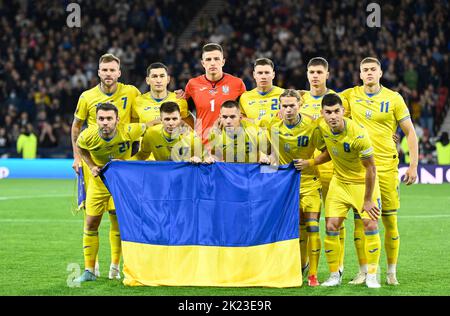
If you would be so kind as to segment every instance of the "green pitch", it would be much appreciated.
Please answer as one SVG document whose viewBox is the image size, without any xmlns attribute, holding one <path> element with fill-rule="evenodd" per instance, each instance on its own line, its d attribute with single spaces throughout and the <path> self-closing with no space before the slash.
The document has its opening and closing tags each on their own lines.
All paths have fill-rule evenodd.
<svg viewBox="0 0 450 316">
<path fill-rule="evenodd" d="M 340 288 L 310 288 L 305 285 L 300 288 L 281 289 L 261 288 L 160 287 L 126 287 L 119 281 L 112 281 L 107 279 L 109 267 L 109 219 L 105 215 L 100 231 L 100 257 L 101 277 L 95 282 L 84 283 L 79 287 L 68 287 L 67 281 L 73 271 L 67 268 L 78 265 L 83 269 L 82 242 L 82 214 L 72 215 L 71 211 L 75 206 L 76 187 L 74 181 L 54 180 L 25 180 L 3 179 L 0 183 L 0 285 L 0 295 L 186 295 L 190 296 L 205 295 L 219 295 L 223 296 L 236 295 L 246 296 L 251 295 L 394 295 L 450 295 L 450 185 L 415 185 L 411 187 L 402 186 L 401 191 L 402 206 L 399 221 L 401 240 L 400 262 L 398 274 L 400 286 L 394 287 L 384 285 L 378 290 L 370 290 L 363 286 L 352 286 L 347 284 L 358 270 L 353 243 L 352 218 L 346 221 L 347 233 L 345 269 L 343 284 Z M 323 281 L 329 276 L 323 249 L 319 270 L 319 281 Z M 386 268 L 384 251 L 381 260 L 383 285 Z M 323 220 L 321 226 L 322 234 L 324 230 Z"/>
</svg>

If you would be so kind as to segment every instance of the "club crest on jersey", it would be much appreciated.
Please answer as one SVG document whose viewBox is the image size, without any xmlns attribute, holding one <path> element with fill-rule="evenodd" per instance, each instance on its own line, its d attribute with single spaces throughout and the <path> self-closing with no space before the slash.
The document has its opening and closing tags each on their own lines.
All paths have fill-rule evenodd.
<svg viewBox="0 0 450 316">
<path fill-rule="evenodd" d="M 222 88 L 222 90 L 223 94 L 228 95 L 230 90 L 229 86 L 228 85 L 224 85 Z"/>
<path fill-rule="evenodd" d="M 210 89 L 209 91 L 210 95 L 216 95 L 217 94 L 217 90 L 215 89 Z"/>
<path fill-rule="evenodd" d="M 366 110 L 366 111 L 365 115 L 367 119 L 371 119 L 372 117 L 372 111 L 370 110 Z"/>
<path fill-rule="evenodd" d="M 332 147 L 332 151 L 333 155 L 338 156 L 338 151 L 336 147 Z"/>
<path fill-rule="evenodd" d="M 284 146 L 284 151 L 287 153 L 291 152 L 290 151 L 290 144 L 289 143 L 285 143 Z"/>
</svg>

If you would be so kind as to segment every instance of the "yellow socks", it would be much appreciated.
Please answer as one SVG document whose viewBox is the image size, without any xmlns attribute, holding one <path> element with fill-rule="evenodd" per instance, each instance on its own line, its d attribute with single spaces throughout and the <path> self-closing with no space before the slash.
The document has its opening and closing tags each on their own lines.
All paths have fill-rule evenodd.
<svg viewBox="0 0 450 316">
<path fill-rule="evenodd" d="M 365 246 L 367 259 L 368 271 L 366 271 L 370 274 L 375 274 L 377 271 L 381 250 L 381 241 L 378 229 L 373 231 L 365 231 Z"/>
<path fill-rule="evenodd" d="M 308 238 L 305 224 L 300 224 L 300 244 L 301 260 L 302 269 L 303 268 L 307 265 L 309 261 L 307 249 L 308 249 Z"/>
<path fill-rule="evenodd" d="M 325 252 L 330 272 L 333 273 L 339 272 L 340 249 L 340 243 L 339 238 L 340 232 L 338 231 L 326 231 L 326 235 L 324 243 L 325 247 Z"/>
<path fill-rule="evenodd" d="M 85 270 L 89 270 L 90 272 L 94 273 L 94 269 L 96 258 L 98 253 L 99 239 L 98 235 L 98 231 L 89 231 L 86 229 L 84 229 L 83 238 L 83 249 L 85 264 Z"/>
<path fill-rule="evenodd" d="M 319 219 L 306 219 L 306 230 L 308 238 L 307 249 L 308 247 L 308 254 L 310 265 L 309 275 L 317 275 L 318 266 L 319 262 L 321 247 L 321 243 L 319 231 Z"/>
<path fill-rule="evenodd" d="M 340 252 L 339 269 L 342 270 L 343 270 L 344 266 L 345 246 L 346 230 L 346 229 L 343 222 L 341 227 L 340 230 L 339 241 L 340 239 Z"/>
<path fill-rule="evenodd" d="M 121 241 L 119 228 L 116 214 L 111 214 L 110 212 L 109 216 L 110 220 L 110 230 L 109 234 L 111 250 L 111 263 L 115 265 L 119 265 L 120 261 L 121 253 Z"/>
<path fill-rule="evenodd" d="M 367 265 L 367 259 L 365 249 L 365 243 L 364 224 L 359 214 L 355 213 L 354 224 L 355 222 L 354 235 L 354 241 L 357 255 L 360 267 L 362 266 Z"/>
<path fill-rule="evenodd" d="M 388 265 L 396 265 L 398 260 L 399 252 L 400 241 L 397 220 L 397 214 L 395 210 L 393 211 L 383 211 L 382 215 L 382 219 L 385 230 L 385 247 Z"/>
</svg>

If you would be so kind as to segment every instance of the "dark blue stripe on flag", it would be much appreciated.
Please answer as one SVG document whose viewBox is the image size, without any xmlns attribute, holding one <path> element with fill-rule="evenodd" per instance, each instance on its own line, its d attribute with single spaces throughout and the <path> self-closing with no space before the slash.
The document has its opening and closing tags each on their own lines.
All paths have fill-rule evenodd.
<svg viewBox="0 0 450 316">
<path fill-rule="evenodd" d="M 80 167 L 79 169 L 77 183 L 78 181 L 78 187 L 77 193 L 78 199 L 78 205 L 80 208 L 80 206 L 86 199 L 85 185 L 84 180 L 83 169 Z"/>
<path fill-rule="evenodd" d="M 222 163 L 194 165 L 187 163 L 163 162 L 134 162 L 114 161 L 105 167 L 102 178 L 114 199 L 120 228 L 121 238 L 125 241 L 162 245 L 249 246 L 271 243 L 299 237 L 298 227 L 299 192 L 300 176 L 292 165 L 280 166 L 278 172 L 270 173 L 260 173 L 260 164 L 232 164 Z"/>
</svg>

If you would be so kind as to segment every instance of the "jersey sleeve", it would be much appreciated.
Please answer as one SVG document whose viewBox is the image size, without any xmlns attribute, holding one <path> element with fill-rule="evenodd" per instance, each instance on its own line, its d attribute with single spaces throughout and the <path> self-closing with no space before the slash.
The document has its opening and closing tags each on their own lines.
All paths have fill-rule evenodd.
<svg viewBox="0 0 450 316">
<path fill-rule="evenodd" d="M 88 106 L 87 101 L 84 95 L 85 94 L 81 94 L 79 98 L 74 116 L 79 120 L 84 121 L 87 119 L 88 113 Z"/>
<path fill-rule="evenodd" d="M 182 98 L 178 99 L 176 99 L 177 104 L 179 105 L 181 117 L 184 118 L 188 117 L 189 113 L 188 112 L 188 105 L 186 100 Z"/>
<path fill-rule="evenodd" d="M 351 117 L 351 116 L 350 97 L 352 89 L 353 88 L 349 88 L 338 94 L 342 100 L 343 106 L 345 110 L 344 116 L 347 117 Z"/>
<path fill-rule="evenodd" d="M 192 80 L 193 79 L 189 80 L 187 84 L 186 83 L 185 92 L 185 100 L 188 100 L 193 97 L 193 89 Z"/>
<path fill-rule="evenodd" d="M 247 99 L 245 92 L 244 95 L 243 93 L 239 99 L 239 106 L 242 114 L 246 116 L 247 116 L 245 109 L 247 107 L 245 106 L 247 101 L 246 99 Z"/>
<path fill-rule="evenodd" d="M 355 149 L 358 153 L 360 159 L 362 160 L 367 159 L 373 156 L 373 148 L 371 142 L 367 133 L 364 129 L 356 138 L 353 145 Z"/>
<path fill-rule="evenodd" d="M 323 151 L 326 147 L 326 145 L 319 127 L 317 126 L 314 130 L 311 139 L 313 146 L 319 150 Z"/>
<path fill-rule="evenodd" d="M 137 105 L 137 97 L 142 94 L 141 93 L 135 86 L 131 86 L 131 94 L 130 92 L 131 100 L 131 105 L 130 103 L 131 109 L 131 117 L 132 121 L 134 119 L 138 120 L 139 119 L 139 115 Z"/>
<path fill-rule="evenodd" d="M 136 141 L 145 133 L 146 129 L 146 124 L 142 123 L 129 123 L 127 127 L 127 131 L 131 140 L 132 141 Z"/>
<path fill-rule="evenodd" d="M 397 93 L 395 100 L 394 112 L 394 116 L 397 122 L 399 123 L 405 120 L 410 118 L 410 113 L 408 108 L 403 98 L 400 94 Z"/>
<path fill-rule="evenodd" d="M 90 129 L 85 129 L 85 130 L 81 132 L 77 140 L 77 146 L 83 149 L 89 150 L 89 148 L 87 144 L 88 130 Z"/>
<path fill-rule="evenodd" d="M 151 130 L 149 129 L 148 128 L 143 136 L 140 146 L 140 151 L 145 152 L 143 153 L 149 154 L 152 152 L 151 145 L 152 140 L 151 137 Z"/>
</svg>

